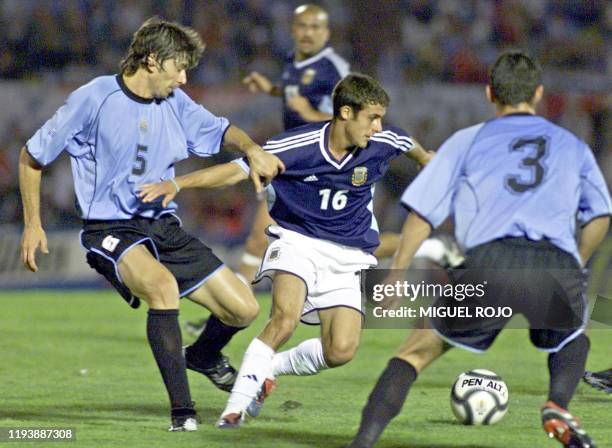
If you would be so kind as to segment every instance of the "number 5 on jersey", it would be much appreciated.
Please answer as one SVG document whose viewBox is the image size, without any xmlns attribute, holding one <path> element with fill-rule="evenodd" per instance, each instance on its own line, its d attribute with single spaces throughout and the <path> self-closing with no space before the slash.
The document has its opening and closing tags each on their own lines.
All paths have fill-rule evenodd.
<svg viewBox="0 0 612 448">
<path fill-rule="evenodd" d="M 143 145 L 138 144 L 137 147 L 136 156 L 132 171 L 132 174 L 140 176 L 145 173 L 146 167 L 146 162 L 145 155 L 147 152 L 148 147 Z"/>
<path fill-rule="evenodd" d="M 334 193 L 332 198 L 331 195 L 332 191 L 331 189 L 323 189 L 319 191 L 319 195 L 322 197 L 320 206 L 321 210 L 327 210 L 329 206 L 330 198 L 331 197 L 331 205 L 334 210 L 342 210 L 346 206 L 348 198 L 347 196 L 348 190 L 339 190 Z"/>
</svg>

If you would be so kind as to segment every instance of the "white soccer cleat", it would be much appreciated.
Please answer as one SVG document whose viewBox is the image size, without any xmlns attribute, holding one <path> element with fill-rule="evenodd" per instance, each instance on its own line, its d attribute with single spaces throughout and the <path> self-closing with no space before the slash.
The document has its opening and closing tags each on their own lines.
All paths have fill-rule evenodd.
<svg viewBox="0 0 612 448">
<path fill-rule="evenodd" d="M 173 417 L 171 425 L 168 430 L 170 432 L 188 432 L 197 431 L 198 427 L 197 421 L 195 417 Z"/>
</svg>

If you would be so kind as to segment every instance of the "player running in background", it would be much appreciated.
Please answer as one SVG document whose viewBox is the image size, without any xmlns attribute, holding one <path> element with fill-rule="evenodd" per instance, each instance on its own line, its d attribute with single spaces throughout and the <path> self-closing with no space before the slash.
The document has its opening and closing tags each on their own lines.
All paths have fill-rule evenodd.
<svg viewBox="0 0 612 448">
<path fill-rule="evenodd" d="M 581 270 L 607 233 L 612 206 L 606 183 L 589 147 L 571 133 L 536 115 L 535 108 L 543 94 L 540 67 L 522 52 L 508 52 L 501 55 L 492 67 L 485 95 L 496 106 L 496 118 L 456 132 L 441 147 L 436 156 L 405 191 L 401 202 L 412 210 L 403 228 L 401 245 L 392 263 L 391 269 L 406 269 L 422 241 L 453 212 L 457 239 L 467 250 L 465 267 L 473 272 L 486 268 L 522 270 L 525 280 L 501 299 L 502 304 L 524 311 L 531 324 L 530 337 L 535 346 L 549 353 L 548 362 L 550 385 L 548 400 L 542 409 L 542 423 L 546 432 L 567 447 L 593 448 L 593 442 L 567 408 L 583 372 L 590 342 L 584 333 L 587 309 L 584 277 Z M 501 319 L 481 321 L 475 331 L 456 331 L 443 320 L 431 320 L 426 329 L 414 330 L 389 363 L 374 388 L 362 413 L 360 428 L 349 448 L 372 447 L 390 421 L 400 412 L 409 390 L 420 372 L 454 345 L 480 352 L 488 349 L 507 320 Z M 563 269 L 563 278 L 558 280 L 563 292 L 556 295 L 545 287 L 538 288 L 542 278 L 536 277 L 546 269 Z M 551 310 L 564 310 L 562 318 L 574 317 L 572 325 L 562 326 L 555 324 L 542 329 L 542 315 Z M 574 240 L 576 213 L 583 228 L 579 244 Z M 499 294 L 510 281 L 502 279 Z M 495 293 L 488 292 L 487 299 L 495 298 Z"/>
<path fill-rule="evenodd" d="M 343 365 L 351 360 L 359 344 L 362 317 L 360 283 L 360 271 L 378 264 L 372 253 L 379 244 L 377 225 L 372 209 L 374 185 L 383 175 L 392 159 L 404 153 L 424 165 L 432 156 L 401 129 L 381 126 L 389 101 L 387 94 L 374 79 L 364 75 L 350 74 L 335 87 L 333 94 L 334 117 L 331 121 L 307 125 L 291 130 L 269 140 L 264 148 L 284 161 L 287 170 L 275 178 L 268 189 L 271 216 L 277 224 L 267 228 L 271 241 L 266 251 L 257 279 L 268 277 L 273 279 L 271 317 L 263 331 L 251 342 L 245 354 L 236 383 L 218 425 L 222 427 L 238 427 L 249 407 L 251 416 L 258 413 L 260 404 L 255 399 L 259 391 L 267 392 L 271 379 L 279 375 L 311 375 L 328 368 Z M 233 184 L 248 177 L 249 166 L 244 160 L 192 173 L 175 179 L 180 188 L 201 187 L 217 187 Z M 321 325 L 321 337 L 307 340 L 287 351 L 276 352 L 291 336 L 300 321 Z M 162 194 L 165 202 L 170 201 L 177 192 L 171 182 L 142 187 L 143 201 L 151 201 Z"/>
<path fill-rule="evenodd" d="M 274 84 L 267 78 L 257 72 L 250 73 L 243 81 L 251 92 L 263 92 L 273 96 L 283 97 L 283 126 L 285 131 L 308 123 L 324 121 L 332 119 L 333 108 L 331 96 L 334 87 L 349 71 L 349 64 L 328 45 L 330 34 L 328 13 L 318 5 L 306 4 L 296 8 L 293 15 L 292 32 L 295 48 L 287 57 L 284 64 L 280 84 Z M 254 223 L 245 245 L 245 251 L 240 263 L 239 271 L 248 282 L 252 281 L 261 263 L 261 259 L 267 246 L 267 239 L 264 232 L 267 226 L 273 224 L 264 201 L 259 204 Z"/>
<path fill-rule="evenodd" d="M 320 6 L 312 4 L 305 4 L 296 8 L 293 15 L 292 34 L 295 49 L 288 54 L 284 63 L 281 81 L 277 84 L 272 83 L 268 78 L 257 72 L 250 73 L 243 81 L 253 93 L 261 92 L 277 97 L 281 97 L 283 102 L 283 121 L 284 131 L 309 123 L 332 119 L 332 92 L 334 87 L 349 71 L 349 64 L 328 45 L 330 34 L 328 13 Z M 238 268 L 238 272 L 248 284 L 252 282 L 259 267 L 268 242 L 265 232 L 266 227 L 274 223 L 269 214 L 266 202 L 262 200 L 258 205 L 254 220 Z M 186 322 L 185 329 L 193 336 L 198 336 L 206 324 L 206 319 Z"/>
<path fill-rule="evenodd" d="M 187 96 L 180 88 L 187 80 L 186 70 L 197 65 L 205 46 L 193 29 L 152 17 L 135 34 L 117 75 L 98 77 L 73 92 L 62 107 L 38 130 L 21 151 L 19 166 L 20 186 L 24 209 L 24 228 L 21 248 L 23 262 L 32 271 L 37 272 L 36 251 L 48 253 L 46 236 L 40 219 L 40 185 L 42 169 L 65 150 L 71 158 L 78 211 L 83 220 L 81 238 L 90 266 L 105 277 L 132 306 L 138 306 L 140 297 L 148 303 L 147 337 L 168 393 L 171 406 L 172 431 L 197 429 L 185 366 L 206 375 L 217 387 L 230 391 L 237 373 L 220 353 L 236 332 L 248 325 L 258 314 L 258 305 L 250 290 L 200 241 L 184 232 L 176 214 L 176 204 L 144 203 L 138 197 L 137 186 L 142 183 L 174 178 L 174 164 L 192 154 L 202 157 L 213 155 L 226 143 L 238 147 L 248 158 L 256 189 L 261 189 L 260 176 L 270 180 L 283 166 L 278 158 L 262 150 L 242 131 L 223 118 L 215 116 Z M 184 296 L 210 310 L 213 315 L 199 339 L 183 354 L 178 316 L 179 298 Z"/>
</svg>

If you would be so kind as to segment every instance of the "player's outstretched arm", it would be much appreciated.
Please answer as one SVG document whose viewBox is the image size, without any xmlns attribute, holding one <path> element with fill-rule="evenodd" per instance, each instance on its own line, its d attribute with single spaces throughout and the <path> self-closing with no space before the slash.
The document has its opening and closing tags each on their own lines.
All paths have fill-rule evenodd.
<svg viewBox="0 0 612 448">
<path fill-rule="evenodd" d="M 173 179 L 151 184 L 143 184 L 139 189 L 139 196 L 143 202 L 148 203 L 155 201 L 158 197 L 163 197 L 162 206 L 165 207 L 170 203 L 181 190 L 191 188 L 208 188 L 213 189 L 233 185 L 248 178 L 248 175 L 238 164 L 230 162 L 230 163 L 221 164 L 208 168 L 196 171 Z"/>
<path fill-rule="evenodd" d="M 19 184 L 23 207 L 24 219 L 24 228 L 21 243 L 21 255 L 22 261 L 27 268 L 33 272 L 37 272 L 38 268 L 36 261 L 36 252 L 40 248 L 41 252 L 46 254 L 49 253 L 47 245 L 47 237 L 42 227 L 40 213 L 40 186 L 42 174 L 42 169 L 38 163 L 33 159 L 24 147 L 21 151 L 19 161 Z"/>
<path fill-rule="evenodd" d="M 279 87 L 275 85 L 266 77 L 255 71 L 253 71 L 242 80 L 243 84 L 247 85 L 250 92 L 254 93 L 263 92 L 268 94 L 272 96 L 281 96 L 281 91 Z"/>
<path fill-rule="evenodd" d="M 429 151 L 423 148 L 420 144 L 416 139 L 412 138 L 414 145 L 412 149 L 407 153 L 408 157 L 412 158 L 414 160 L 422 167 L 426 165 L 433 157 L 435 153 L 433 151 Z"/>
<path fill-rule="evenodd" d="M 390 269 L 395 269 L 402 270 L 409 267 L 415 254 L 423 242 L 428 238 L 431 233 L 432 229 L 431 225 L 424 219 L 415 212 L 411 212 L 408 216 L 404 224 L 402 231 L 398 248 L 393 258 Z"/>
<path fill-rule="evenodd" d="M 287 106 L 299 114 L 302 119 L 307 122 L 315 122 L 331 120 L 333 117 L 332 115 L 318 110 L 313 108 L 311 104 L 307 98 L 303 96 L 298 94 L 291 97 L 287 99 Z"/>
<path fill-rule="evenodd" d="M 592 220 L 586 225 L 583 228 L 580 236 L 579 251 L 582 261 L 583 266 L 585 266 L 592 255 L 607 235 L 610 224 L 610 216 L 602 216 Z"/>
<path fill-rule="evenodd" d="M 284 171 L 285 167 L 282 161 L 274 155 L 266 152 L 258 145 L 241 129 L 231 125 L 227 130 L 224 137 L 223 143 L 231 145 L 236 147 L 245 154 L 249 162 L 250 170 L 249 175 L 257 193 L 261 193 L 263 190 L 262 179 L 265 184 L 270 182 L 277 174 Z"/>
</svg>

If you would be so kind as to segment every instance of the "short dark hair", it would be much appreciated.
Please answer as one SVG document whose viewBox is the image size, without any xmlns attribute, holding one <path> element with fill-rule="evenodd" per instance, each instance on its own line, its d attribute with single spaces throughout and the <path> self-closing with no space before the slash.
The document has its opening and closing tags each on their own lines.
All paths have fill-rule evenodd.
<svg viewBox="0 0 612 448">
<path fill-rule="evenodd" d="M 542 84 L 542 72 L 539 64 L 522 51 L 513 50 L 502 53 L 490 69 L 490 78 L 489 83 L 493 96 L 495 102 L 502 105 L 516 105 L 523 102 L 530 102 L 533 100 L 536 88 Z"/>
<path fill-rule="evenodd" d="M 134 33 L 132 41 L 124 59 L 120 63 L 121 74 L 132 75 L 141 67 L 147 67 L 147 57 L 152 54 L 160 65 L 166 60 L 174 58 L 180 60 L 186 64 L 186 68 L 192 68 L 197 65 L 204 50 L 205 46 L 199 35 L 194 29 L 177 23 L 164 20 L 158 17 L 152 17 L 144 22 L 138 30 Z"/>
<path fill-rule="evenodd" d="M 340 109 L 344 106 L 349 106 L 357 113 L 362 109 L 368 105 L 380 105 L 386 108 L 391 100 L 386 92 L 374 78 L 360 73 L 351 73 L 337 83 L 333 90 L 332 96 L 333 102 L 333 116 L 337 118 L 340 114 Z"/>
</svg>

